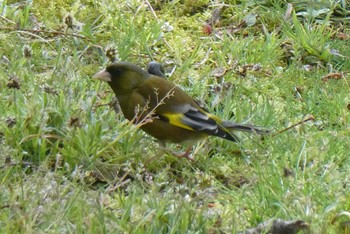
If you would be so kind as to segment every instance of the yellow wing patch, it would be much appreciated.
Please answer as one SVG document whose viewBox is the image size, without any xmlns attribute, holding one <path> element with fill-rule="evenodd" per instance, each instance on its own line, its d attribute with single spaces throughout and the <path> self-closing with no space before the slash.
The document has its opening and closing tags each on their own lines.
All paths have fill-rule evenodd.
<svg viewBox="0 0 350 234">
<path fill-rule="evenodd" d="M 189 130 L 194 131 L 194 129 L 187 125 L 182 122 L 183 114 L 179 113 L 178 114 L 170 113 L 163 113 L 162 116 L 166 117 L 169 123 L 175 126 Z"/>
</svg>

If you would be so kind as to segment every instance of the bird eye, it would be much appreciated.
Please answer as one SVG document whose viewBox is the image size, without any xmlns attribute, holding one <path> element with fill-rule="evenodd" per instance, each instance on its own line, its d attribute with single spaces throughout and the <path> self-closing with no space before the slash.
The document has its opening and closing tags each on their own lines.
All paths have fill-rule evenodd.
<svg viewBox="0 0 350 234">
<path fill-rule="evenodd" d="M 122 74 L 122 70 L 116 67 L 109 67 L 111 68 L 107 69 L 112 75 L 113 77 L 117 77 L 121 75 Z"/>
</svg>

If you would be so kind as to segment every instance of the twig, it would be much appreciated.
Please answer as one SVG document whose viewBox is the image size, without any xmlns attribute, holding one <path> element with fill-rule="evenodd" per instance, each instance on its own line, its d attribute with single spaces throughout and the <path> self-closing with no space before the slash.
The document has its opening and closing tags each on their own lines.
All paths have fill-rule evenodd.
<svg viewBox="0 0 350 234">
<path fill-rule="evenodd" d="M 304 123 L 308 121 L 315 120 L 314 116 L 310 115 L 312 116 L 309 116 L 309 117 L 294 124 L 284 129 L 283 129 L 272 135 L 273 136 L 277 135 L 284 132 L 288 130 Z"/>
<path fill-rule="evenodd" d="M 91 41 L 90 39 L 84 36 L 72 33 L 69 33 L 57 31 L 37 30 L 31 29 L 21 29 L 14 27 L 0 27 L 0 30 L 5 30 L 16 31 L 20 33 L 27 32 L 29 32 L 35 34 L 41 33 L 48 34 L 64 36 L 71 36 L 79 38 L 84 39 Z"/>
<path fill-rule="evenodd" d="M 4 168 L 8 167 L 21 166 L 19 165 L 29 167 L 34 167 L 34 165 L 32 163 L 28 162 L 21 162 L 17 163 L 7 163 L 1 166 L 0 165 L 0 169 L 4 169 Z"/>
<path fill-rule="evenodd" d="M 158 18 L 153 8 L 149 2 L 148 0 L 145 0 L 146 3 L 150 9 L 155 19 L 159 19 Z"/>
</svg>

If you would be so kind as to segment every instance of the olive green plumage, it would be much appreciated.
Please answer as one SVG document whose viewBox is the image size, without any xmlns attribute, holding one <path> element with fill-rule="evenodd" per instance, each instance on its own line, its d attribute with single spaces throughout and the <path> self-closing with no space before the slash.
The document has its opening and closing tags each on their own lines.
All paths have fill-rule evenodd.
<svg viewBox="0 0 350 234">
<path fill-rule="evenodd" d="M 198 105 L 194 99 L 178 87 L 173 83 L 161 77 L 154 75 L 158 72 L 149 73 L 137 66 L 133 64 L 125 62 L 118 62 L 110 65 L 104 70 L 96 74 L 94 78 L 107 82 L 113 90 L 119 102 L 120 106 L 125 118 L 136 123 L 144 121 L 140 128 L 163 143 L 167 142 L 180 143 L 199 140 L 207 136 L 215 136 L 232 141 L 237 141 L 238 139 L 232 131 L 240 131 L 255 132 L 261 134 L 267 133 L 267 131 L 249 125 L 239 124 L 221 119 L 209 113 Z"/>
</svg>

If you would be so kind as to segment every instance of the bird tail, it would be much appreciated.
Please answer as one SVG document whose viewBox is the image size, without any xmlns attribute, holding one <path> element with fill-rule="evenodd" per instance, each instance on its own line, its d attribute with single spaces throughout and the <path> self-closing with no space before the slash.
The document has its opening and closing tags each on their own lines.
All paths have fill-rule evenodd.
<svg viewBox="0 0 350 234">
<path fill-rule="evenodd" d="M 270 133 L 270 131 L 266 129 L 263 129 L 259 127 L 247 124 L 241 124 L 228 121 L 224 121 L 221 123 L 223 127 L 224 127 L 230 131 L 239 131 L 250 132 L 254 132 L 260 134 L 266 134 Z"/>
</svg>

